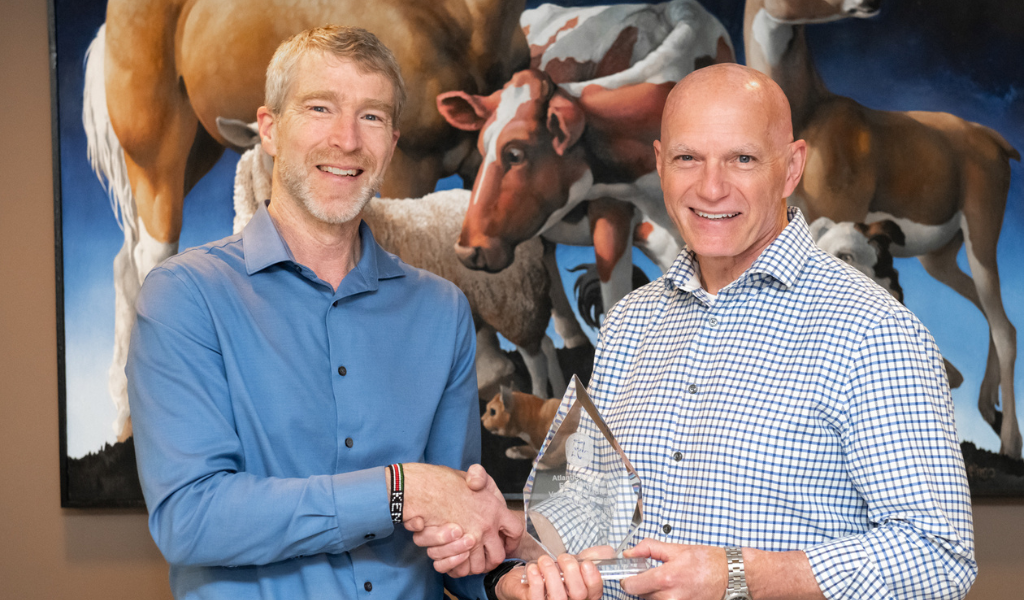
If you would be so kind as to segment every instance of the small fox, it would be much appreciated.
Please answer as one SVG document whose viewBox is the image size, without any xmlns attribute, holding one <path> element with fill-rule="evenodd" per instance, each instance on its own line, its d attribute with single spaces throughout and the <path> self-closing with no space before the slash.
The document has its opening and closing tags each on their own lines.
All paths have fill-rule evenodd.
<svg viewBox="0 0 1024 600">
<path fill-rule="evenodd" d="M 527 444 L 511 447 L 506 450 L 506 456 L 513 459 L 534 459 L 542 445 L 560 404 L 560 398 L 543 399 L 528 393 L 516 392 L 502 385 L 500 392 L 489 401 L 481 418 L 484 428 L 499 436 L 522 438 Z"/>
</svg>

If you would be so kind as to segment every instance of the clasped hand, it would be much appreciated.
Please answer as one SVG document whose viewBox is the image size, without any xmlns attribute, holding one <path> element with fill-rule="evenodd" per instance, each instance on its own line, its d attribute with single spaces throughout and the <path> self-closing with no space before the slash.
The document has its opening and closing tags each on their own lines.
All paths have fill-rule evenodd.
<svg viewBox="0 0 1024 600">
<path fill-rule="evenodd" d="M 518 547 L 525 525 L 521 516 L 509 511 L 501 492 L 481 465 L 473 465 L 464 473 L 444 467 L 421 464 L 405 465 L 406 481 L 404 525 L 407 530 L 414 532 L 413 540 L 419 546 L 426 547 L 438 571 L 458 577 L 491 571 Z"/>
</svg>

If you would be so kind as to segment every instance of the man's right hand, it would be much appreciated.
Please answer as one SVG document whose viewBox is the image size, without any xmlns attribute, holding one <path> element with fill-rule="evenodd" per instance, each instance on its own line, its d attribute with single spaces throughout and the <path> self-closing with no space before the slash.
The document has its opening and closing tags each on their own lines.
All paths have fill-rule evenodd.
<svg viewBox="0 0 1024 600">
<path fill-rule="evenodd" d="M 524 530 L 523 520 L 507 509 L 504 499 L 494 483 L 482 468 L 474 464 L 466 474 L 445 467 L 416 463 L 403 464 L 406 479 L 405 490 L 404 520 L 407 529 L 416 532 L 431 531 L 431 536 L 414 535 L 414 541 L 420 545 L 435 545 L 439 543 L 462 544 L 462 553 L 448 561 L 455 566 L 449 573 L 455 576 L 483 573 L 491 570 L 503 561 L 508 553 L 517 546 Z"/>
</svg>

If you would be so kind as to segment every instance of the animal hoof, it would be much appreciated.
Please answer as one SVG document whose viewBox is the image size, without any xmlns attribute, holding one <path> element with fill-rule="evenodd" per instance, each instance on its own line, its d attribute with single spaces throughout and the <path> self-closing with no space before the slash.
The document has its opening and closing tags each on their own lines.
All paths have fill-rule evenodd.
<svg viewBox="0 0 1024 600">
<path fill-rule="evenodd" d="M 525 446 L 517 446 L 508 448 L 505 453 L 508 458 L 519 460 L 531 460 L 536 456 L 536 452 L 532 447 L 523 445 Z"/>
</svg>

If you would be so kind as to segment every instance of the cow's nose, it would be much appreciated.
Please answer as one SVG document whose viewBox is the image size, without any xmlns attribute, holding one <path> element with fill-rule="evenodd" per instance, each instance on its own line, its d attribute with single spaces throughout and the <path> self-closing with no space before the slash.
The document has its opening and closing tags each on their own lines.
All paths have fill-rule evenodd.
<svg viewBox="0 0 1024 600">
<path fill-rule="evenodd" d="M 484 267 L 482 253 L 479 246 L 466 246 L 456 243 L 454 248 L 457 257 L 465 266 L 471 269 L 480 269 Z"/>
</svg>

